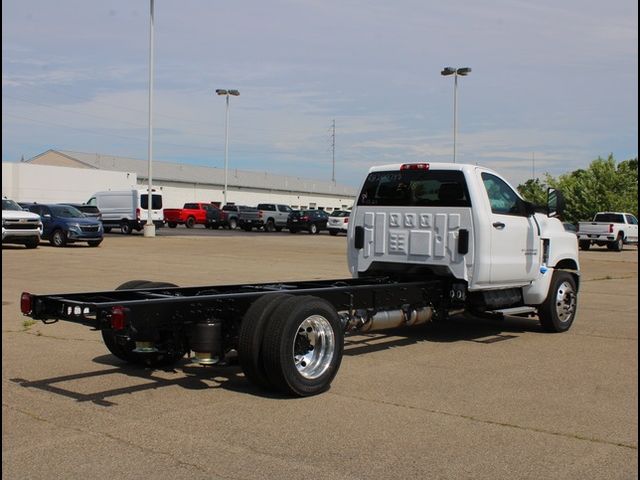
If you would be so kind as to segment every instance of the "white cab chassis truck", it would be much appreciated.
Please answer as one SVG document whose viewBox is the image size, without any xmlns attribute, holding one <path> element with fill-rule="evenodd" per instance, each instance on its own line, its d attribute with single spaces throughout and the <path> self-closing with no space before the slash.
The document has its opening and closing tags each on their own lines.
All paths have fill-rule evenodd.
<svg viewBox="0 0 640 480">
<path fill-rule="evenodd" d="M 21 294 L 21 313 L 44 322 L 63 320 L 87 325 L 100 330 L 108 351 L 125 362 L 153 366 L 177 364 L 187 353 L 202 365 L 226 365 L 236 354 L 247 378 L 260 388 L 296 396 L 310 396 L 327 390 L 341 365 L 345 335 L 443 321 L 450 315 L 466 312 L 474 316 L 535 315 L 546 332 L 564 332 L 570 328 L 576 315 L 579 275 L 577 236 L 565 231 L 557 217 L 563 211 L 562 193 L 549 190 L 547 206 L 536 206 L 523 200 L 500 175 L 483 167 L 458 164 L 412 163 L 373 167 L 365 178 L 350 218 L 347 242 L 347 256 L 352 278 L 329 280 L 277 283 L 179 287 L 170 283 L 131 279 L 112 291 L 45 295 Z"/>
</svg>

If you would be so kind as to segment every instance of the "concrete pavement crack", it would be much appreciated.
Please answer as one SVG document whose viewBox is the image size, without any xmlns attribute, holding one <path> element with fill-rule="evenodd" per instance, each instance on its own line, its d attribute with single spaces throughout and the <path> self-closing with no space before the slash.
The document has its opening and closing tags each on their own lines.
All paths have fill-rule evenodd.
<svg viewBox="0 0 640 480">
<path fill-rule="evenodd" d="M 588 437 L 581 435 L 555 431 L 539 428 L 525 426 L 492 420 L 479 418 L 474 416 L 457 413 L 419 407 L 382 400 L 374 400 L 351 395 L 346 395 L 330 392 L 326 394 L 374 403 L 397 407 L 456 418 L 484 424 L 510 428 L 526 431 L 556 436 L 566 438 L 619 447 L 638 451 L 637 445 L 626 444 L 621 442 L 615 442 L 594 438 Z"/>
</svg>

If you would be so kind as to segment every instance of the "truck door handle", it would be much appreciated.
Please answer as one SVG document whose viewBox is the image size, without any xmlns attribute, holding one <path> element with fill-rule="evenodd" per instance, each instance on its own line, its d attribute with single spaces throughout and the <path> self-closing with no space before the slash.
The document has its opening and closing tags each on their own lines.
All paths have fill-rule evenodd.
<svg viewBox="0 0 640 480">
<path fill-rule="evenodd" d="M 493 225 L 493 227 L 499 230 L 502 230 L 505 226 L 505 224 L 501 222 L 495 222 L 491 225 Z"/>
</svg>

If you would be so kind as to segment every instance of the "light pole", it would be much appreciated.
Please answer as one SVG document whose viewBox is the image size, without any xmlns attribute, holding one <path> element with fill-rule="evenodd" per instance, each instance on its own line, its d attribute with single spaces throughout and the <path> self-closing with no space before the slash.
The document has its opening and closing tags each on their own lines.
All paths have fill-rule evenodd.
<svg viewBox="0 0 640 480">
<path fill-rule="evenodd" d="M 441 71 L 441 75 L 445 76 L 454 75 L 454 96 L 453 119 L 453 163 L 456 163 L 456 146 L 457 124 L 457 85 L 458 81 L 457 79 L 458 75 L 462 76 L 466 76 L 471 72 L 471 68 L 467 67 L 460 68 L 446 67 Z"/>
<path fill-rule="evenodd" d="M 227 203 L 228 174 L 228 146 L 229 124 L 229 96 L 239 96 L 240 94 L 238 90 L 229 89 L 217 89 L 216 92 L 218 95 L 226 97 L 226 105 L 225 128 L 225 149 L 224 172 L 224 205 L 228 204 Z"/>
<path fill-rule="evenodd" d="M 147 214 L 147 220 L 143 228 L 144 237 L 155 237 L 155 226 L 152 220 L 152 144 L 152 132 L 153 134 L 152 119 L 153 91 L 153 78 L 154 58 L 153 54 L 154 32 L 154 0 L 150 0 L 150 32 L 149 41 L 150 45 L 149 50 L 149 96 L 148 119 L 148 126 L 149 130 L 148 135 L 148 194 L 147 201 L 148 205 Z"/>
</svg>

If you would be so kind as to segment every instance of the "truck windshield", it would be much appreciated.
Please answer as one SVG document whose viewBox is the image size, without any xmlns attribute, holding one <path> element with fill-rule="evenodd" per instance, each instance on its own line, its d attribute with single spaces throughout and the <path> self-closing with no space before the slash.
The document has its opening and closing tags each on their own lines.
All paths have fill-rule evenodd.
<svg viewBox="0 0 640 480">
<path fill-rule="evenodd" d="M 594 217 L 594 222 L 613 223 L 625 223 L 624 219 L 622 214 L 606 213 L 602 213 L 600 214 L 596 214 L 595 219 Z"/>
<path fill-rule="evenodd" d="M 443 206 L 470 207 L 471 203 L 463 173 L 459 171 L 417 170 L 407 170 L 405 171 L 391 171 L 373 172 L 368 175 L 358 199 L 358 205 L 385 206 L 430 206 L 439 207 Z"/>
<path fill-rule="evenodd" d="M 163 204 L 161 195 L 153 194 L 152 197 L 152 203 L 151 208 L 154 210 L 162 209 Z M 141 209 L 148 209 L 148 194 L 141 194 L 140 198 L 141 204 Z"/>
<path fill-rule="evenodd" d="M 3 199 L 2 202 L 2 210 L 8 210 L 21 211 L 24 209 L 18 205 L 15 201 L 7 199 Z"/>
</svg>

